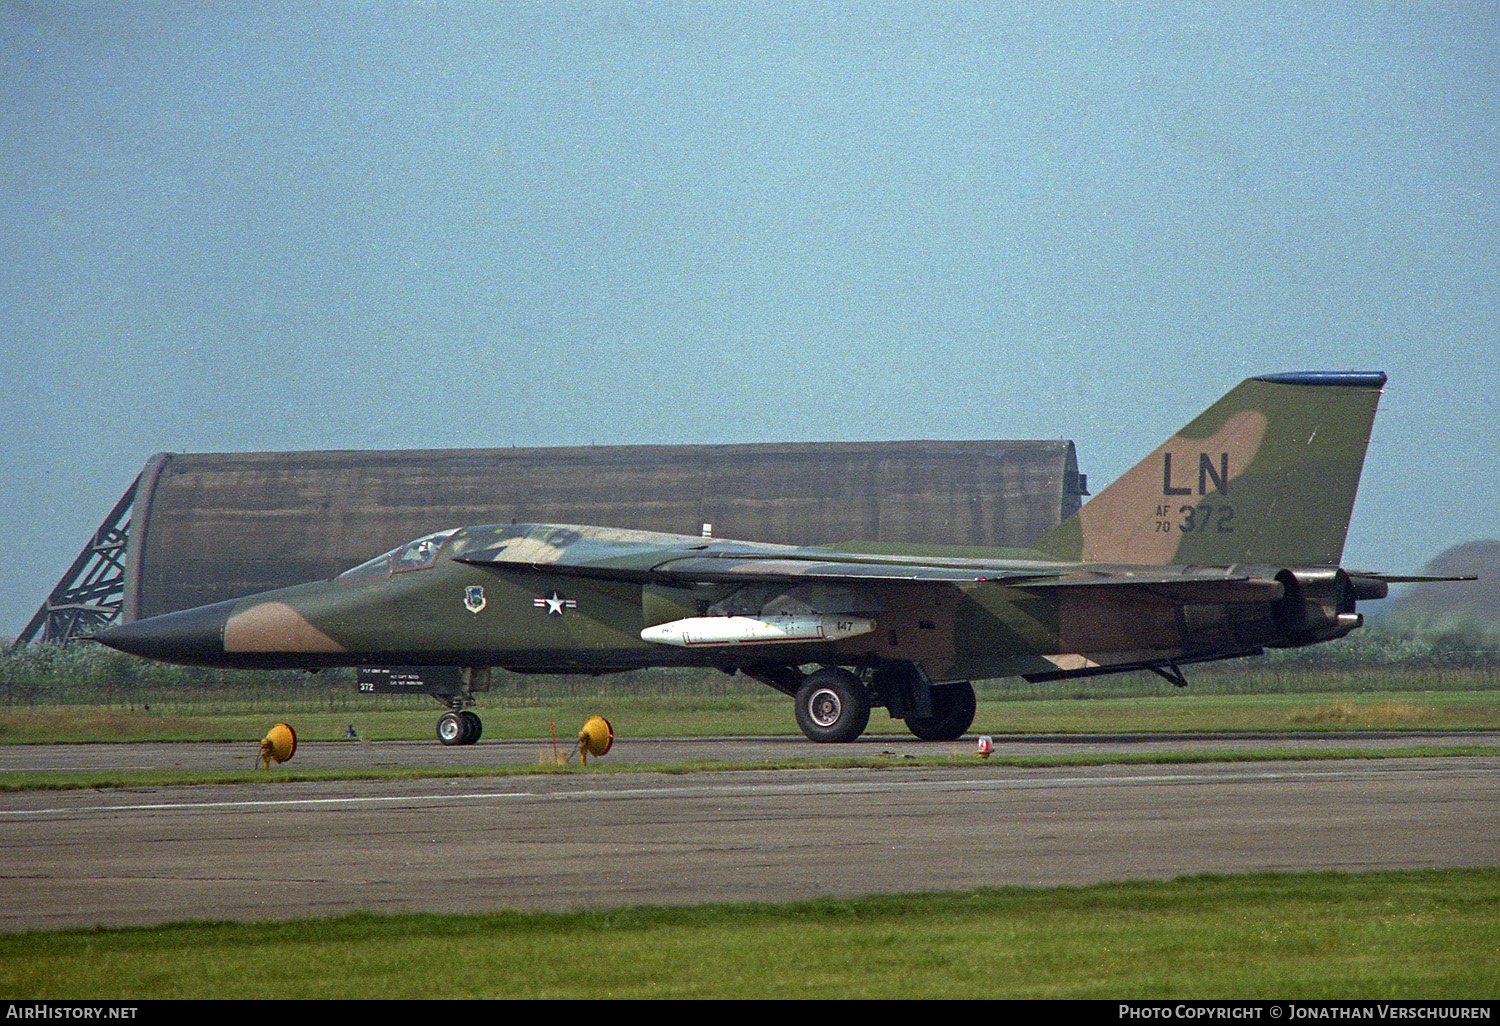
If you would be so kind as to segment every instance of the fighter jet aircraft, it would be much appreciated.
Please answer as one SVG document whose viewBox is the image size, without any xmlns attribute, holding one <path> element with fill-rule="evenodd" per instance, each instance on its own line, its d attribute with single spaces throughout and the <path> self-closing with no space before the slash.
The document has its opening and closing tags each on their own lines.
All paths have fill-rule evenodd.
<svg viewBox="0 0 1500 1026">
<path fill-rule="evenodd" d="M 699 666 L 741 673 L 793 697 L 797 724 L 813 742 L 846 742 L 861 736 L 873 708 L 882 707 L 922 739 L 955 740 L 969 729 L 977 709 L 971 681 L 1016 675 L 1033 682 L 1143 669 L 1184 685 L 1182 666 L 1338 639 L 1361 625 L 1356 602 L 1385 596 L 1388 582 L 1420 579 L 1344 569 L 1339 564 L 1384 372 L 1302 372 L 1247 379 L 1028 551 L 874 546 L 798 547 L 577 525 L 513 524 L 440 529 L 351 569 L 334 578 L 141 620 L 105 630 L 96 640 L 127 653 L 186 665 L 274 668 L 362 667 L 361 686 L 372 691 L 415 687 L 449 706 L 437 727 L 443 744 L 473 744 L 482 732 L 472 696 L 489 688 L 492 667 L 525 673 L 605 673 L 657 666 Z"/>
</svg>

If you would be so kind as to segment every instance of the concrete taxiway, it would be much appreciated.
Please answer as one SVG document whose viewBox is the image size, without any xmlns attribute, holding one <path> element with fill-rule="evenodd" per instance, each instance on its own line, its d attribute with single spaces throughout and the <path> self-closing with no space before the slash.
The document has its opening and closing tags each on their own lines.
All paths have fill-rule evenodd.
<svg viewBox="0 0 1500 1026">
<path fill-rule="evenodd" d="M 1500 865 L 1500 756 L 1022 769 L 976 761 L 972 765 L 939 768 L 745 770 L 304 783 L 274 780 L 219 786 L 16 792 L 0 796 L 0 930 L 147 924 L 181 919 L 280 919 L 364 910 L 468 912 L 706 901 L 757 901 L 1001 885 L 1080 884 L 1113 879 L 1163 879 L 1186 873 Z M 11 746 L 0 749 L 0 770 L 111 763 L 156 768 L 229 760 L 242 768 L 253 755 L 242 745 Z M 680 762 L 713 747 L 717 758 L 733 762 L 796 749 L 808 755 L 932 753 L 947 747 L 876 736 L 836 752 L 795 739 L 635 739 L 606 757 L 621 761 Z M 539 742 L 487 742 L 464 750 L 434 744 L 325 742 L 298 749 L 298 765 L 336 765 L 363 757 L 370 765 L 484 759 L 491 763 L 536 761 Z M 1226 748 L 1214 742 L 1153 738 L 1085 743 L 1052 737 L 1031 747 L 1117 743 L 1129 750 L 1177 743 Z M 1494 742 L 1495 735 L 1454 735 L 1465 742 L 1436 742 L 1431 735 L 1358 738 L 1359 746 Z M 1325 742 L 1303 737 L 1282 743 L 1352 744 L 1348 734 Z M 1253 749 L 1268 747 L 1265 735 L 1238 740 Z"/>
</svg>

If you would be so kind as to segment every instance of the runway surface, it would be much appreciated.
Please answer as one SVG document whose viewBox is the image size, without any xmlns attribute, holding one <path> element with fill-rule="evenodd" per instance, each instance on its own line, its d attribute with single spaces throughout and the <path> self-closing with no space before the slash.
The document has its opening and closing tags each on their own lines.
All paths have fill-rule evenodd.
<svg viewBox="0 0 1500 1026">
<path fill-rule="evenodd" d="M 1417 868 L 1500 865 L 1500 760 L 1497 756 L 1015 770 L 979 761 L 955 768 L 741 770 L 720 772 L 538 775 L 392 782 L 264 783 L 194 787 L 22 792 L 0 796 L 0 930 L 141 924 L 187 919 L 274 919 L 371 911 L 480 911 L 803 898 L 1005 885 L 1055 885 L 1249 870 Z M 242 744 L 0 747 L 0 771 L 93 763 L 152 766 L 248 761 Z M 447 759 L 535 762 L 534 740 L 445 749 L 434 743 L 326 743 L 298 749 L 298 763 L 428 764 Z M 835 753 L 796 739 L 646 739 L 622 745 L 609 759 L 674 762 L 707 745 L 727 762 L 791 748 L 819 758 Z M 1055 738 L 1005 741 L 1006 746 L 1144 749 L 1161 743 L 1223 748 L 1226 740 Z M 949 747 L 876 737 L 850 747 L 860 754 L 932 752 Z M 1440 743 L 1431 736 L 1339 737 L 1335 746 Z M 1235 742 L 1256 748 L 1336 742 L 1251 736 Z M 1460 735 L 1466 743 L 1493 744 L 1496 735 Z"/>
</svg>

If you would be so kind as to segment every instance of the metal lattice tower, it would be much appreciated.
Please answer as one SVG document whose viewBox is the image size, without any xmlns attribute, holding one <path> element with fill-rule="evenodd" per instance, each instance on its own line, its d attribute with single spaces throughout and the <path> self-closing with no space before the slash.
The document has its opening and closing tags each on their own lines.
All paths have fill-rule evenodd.
<svg viewBox="0 0 1500 1026">
<path fill-rule="evenodd" d="M 129 533 L 129 519 L 140 478 L 136 478 L 12 646 L 12 651 L 24 647 L 39 637 L 44 641 L 67 641 L 89 636 L 118 621 L 124 596 L 126 550 Z"/>
</svg>

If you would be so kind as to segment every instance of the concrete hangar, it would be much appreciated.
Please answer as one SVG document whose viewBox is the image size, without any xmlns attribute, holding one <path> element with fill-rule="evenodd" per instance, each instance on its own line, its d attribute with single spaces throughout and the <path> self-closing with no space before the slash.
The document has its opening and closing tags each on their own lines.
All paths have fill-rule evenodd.
<svg viewBox="0 0 1500 1026">
<path fill-rule="evenodd" d="M 85 636 L 109 625 L 311 580 L 324 579 L 415 537 L 446 527 L 515 521 L 597 524 L 694 535 L 802 545 L 863 541 L 1017 547 L 1029 544 L 1076 511 L 1087 491 L 1071 441 L 997 441 L 992 440 L 428 450 L 158 454 L 152 457 L 15 643 Z"/>
</svg>

